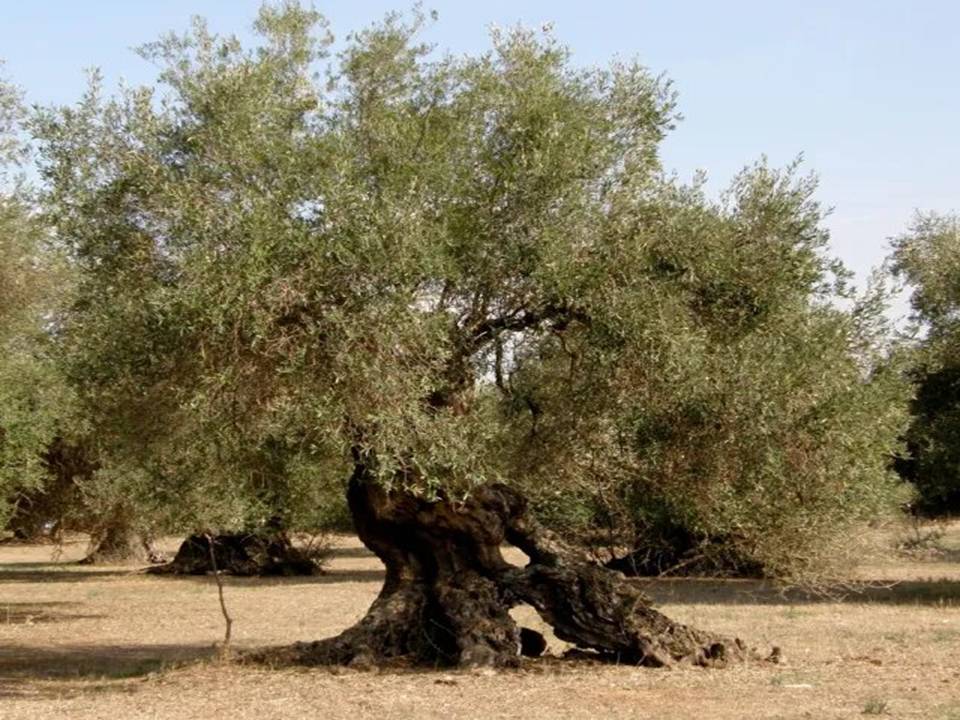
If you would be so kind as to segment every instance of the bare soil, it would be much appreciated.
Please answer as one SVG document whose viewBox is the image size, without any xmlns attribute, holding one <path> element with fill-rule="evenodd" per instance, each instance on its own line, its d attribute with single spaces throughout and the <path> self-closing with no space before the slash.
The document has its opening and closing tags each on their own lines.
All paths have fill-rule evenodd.
<svg viewBox="0 0 960 720">
<path fill-rule="evenodd" d="M 273 668 L 218 662 L 215 645 L 224 632 L 215 583 L 211 577 L 156 577 L 129 566 L 93 567 L 75 565 L 87 548 L 82 538 L 66 544 L 58 557 L 51 558 L 51 545 L 0 545 L 0 719 L 51 718 L 129 720 L 141 718 L 219 718 L 269 720 L 276 718 L 654 718 L 658 719 L 857 718 L 868 716 L 960 720 L 960 524 L 953 524 L 939 541 L 943 551 L 910 558 L 894 555 L 859 571 L 870 587 L 826 596 L 782 591 L 765 582 L 685 579 L 649 581 L 647 590 L 673 619 L 741 638 L 759 648 L 782 647 L 782 664 L 753 663 L 722 670 L 695 668 L 658 670 L 547 658 L 525 662 L 520 670 L 367 672 L 333 669 Z M 225 578 L 226 602 L 234 618 L 233 641 L 240 650 L 334 635 L 360 618 L 381 587 L 382 567 L 353 537 L 336 540 L 328 574 L 314 577 L 263 579 Z M 546 633 L 553 656 L 566 650 L 528 608 L 518 608 L 523 623 Z M 175 550 L 179 539 L 170 539 L 162 549 Z"/>
</svg>

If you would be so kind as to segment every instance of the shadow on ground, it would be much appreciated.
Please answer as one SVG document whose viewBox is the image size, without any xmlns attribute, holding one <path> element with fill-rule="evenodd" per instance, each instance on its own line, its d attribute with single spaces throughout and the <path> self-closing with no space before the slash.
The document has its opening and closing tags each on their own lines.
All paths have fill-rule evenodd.
<svg viewBox="0 0 960 720">
<path fill-rule="evenodd" d="M 355 570 L 331 570 L 321 575 L 305 576 L 282 576 L 248 577 L 222 576 L 224 587 L 250 588 L 305 585 L 326 585 L 342 583 L 382 583 L 385 576 L 384 569 L 359 569 Z M 175 574 L 151 575 L 144 573 L 144 577 L 148 577 L 160 582 L 189 582 L 215 585 L 215 580 L 212 575 L 179 575 Z"/>
<path fill-rule="evenodd" d="M 363 546 L 356 546 L 352 547 L 331 547 L 327 552 L 330 558 L 373 558 L 374 554 L 370 550 Z"/>
<path fill-rule="evenodd" d="M 783 588 L 770 581 L 761 580 L 685 577 L 681 578 L 642 578 L 636 579 L 656 602 L 665 603 L 719 605 L 787 605 L 829 603 L 880 603 L 902 605 L 960 606 L 960 580 L 917 580 L 887 581 L 880 579 L 856 585 L 840 585 L 811 591 L 797 588 Z M 212 576 L 168 575 L 148 576 L 144 573 L 145 567 L 111 568 L 78 567 L 73 563 L 41 563 L 0 565 L 0 584 L 10 582 L 32 583 L 87 582 L 123 577 L 147 577 L 156 582 L 185 582 L 214 584 Z M 383 566 L 341 569 L 337 568 L 337 559 L 368 559 L 376 563 L 374 556 L 364 547 L 335 547 L 330 550 L 331 566 L 323 575 L 283 577 L 224 577 L 226 585 L 247 588 L 304 585 L 327 585 L 341 583 L 382 583 L 384 578 Z M 57 617 L 49 613 L 35 613 L 37 622 L 55 622 Z M 4 621 L 2 600 L 0 602 L 0 622 Z M 74 619 L 85 617 L 74 615 Z"/>
<path fill-rule="evenodd" d="M 63 563 L 20 565 L 0 565 L 0 583 L 76 583 L 100 581 L 116 578 L 141 576 L 161 580 L 182 580 L 198 582 L 213 582 L 212 576 L 202 575 L 146 575 L 147 566 L 133 566 L 122 568 L 80 568 L 75 565 Z M 382 582 L 385 572 L 379 568 L 370 569 L 328 570 L 325 574 L 312 576 L 268 577 L 250 578 L 228 576 L 224 578 L 228 583 L 245 587 L 304 584 L 319 585 L 358 582 Z"/>
<path fill-rule="evenodd" d="M 960 581 L 953 580 L 877 581 L 855 585 L 831 586 L 812 591 L 796 588 L 784 588 L 771 581 L 710 578 L 640 578 L 636 581 L 644 586 L 644 591 L 659 603 L 723 605 L 787 605 L 829 603 L 878 603 L 904 605 L 960 606 Z M 384 573 L 382 568 L 339 570 L 333 568 L 325 574 L 317 576 L 252 578 L 232 577 L 224 578 L 226 586 L 249 588 L 304 585 L 324 585 L 342 583 L 383 583 Z M 213 578 L 208 576 L 162 576 L 163 581 L 185 581 L 213 583 Z"/>
<path fill-rule="evenodd" d="M 702 578 L 661 579 L 638 580 L 646 585 L 645 590 L 655 601 L 663 603 L 723 605 L 788 605 L 830 603 L 856 604 L 871 603 L 908 605 L 960 606 L 960 581 L 946 580 L 872 581 L 864 584 L 827 587 L 814 591 L 797 588 L 782 588 L 769 581 Z"/>
<path fill-rule="evenodd" d="M 63 582 L 67 583 L 99 581 L 114 577 L 120 577 L 138 573 L 139 569 L 136 565 L 128 568 L 82 568 L 72 563 L 51 563 L 12 564 L 0 565 L 0 583 L 26 583 Z"/>
<path fill-rule="evenodd" d="M 141 677 L 182 663 L 213 657 L 215 649 L 208 645 L 103 645 L 85 644 L 50 647 L 31 646 L 0 649 L 0 698 L 34 696 L 41 692 L 34 684 L 38 681 L 62 681 L 98 679 L 108 681 Z M 49 693 L 59 695 L 61 691 L 54 688 Z"/>
<path fill-rule="evenodd" d="M 82 603 L 59 601 L 29 603 L 0 601 L 0 625 L 30 625 L 40 623 L 54 623 L 90 619 L 101 619 L 107 616 L 100 614 L 84 614 L 73 612 L 74 608 L 80 607 Z"/>
</svg>

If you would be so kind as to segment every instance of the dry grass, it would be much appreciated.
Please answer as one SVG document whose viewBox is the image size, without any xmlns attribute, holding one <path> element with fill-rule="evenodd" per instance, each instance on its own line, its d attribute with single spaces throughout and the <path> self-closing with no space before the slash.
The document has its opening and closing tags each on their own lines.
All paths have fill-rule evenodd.
<svg viewBox="0 0 960 720">
<path fill-rule="evenodd" d="M 745 666 L 724 670 L 654 670 L 543 660 L 510 672 L 395 672 L 378 674 L 349 671 L 276 669 L 220 664 L 211 659 L 223 626 L 213 580 L 149 577 L 124 567 L 90 568 L 69 564 L 84 552 L 82 543 L 69 544 L 57 562 L 51 562 L 49 546 L 0 546 L 0 718 L 110 718 L 219 718 L 267 720 L 274 718 L 587 718 L 849 718 L 869 716 L 960 720 L 960 551 L 960 525 L 952 526 L 942 540 L 949 552 L 923 562 L 896 557 L 863 570 L 865 579 L 884 581 L 862 593 L 826 599 L 782 593 L 763 583 L 743 581 L 672 580 L 649 585 L 666 612 L 683 621 L 742 637 L 756 646 L 782 645 L 786 664 Z M 340 539 L 328 575 L 320 578 L 227 581 L 227 602 L 235 619 L 234 642 L 249 647 L 331 635 L 359 617 L 378 591 L 381 572 L 378 563 L 349 538 Z M 520 609 L 524 622 L 544 629 L 529 609 Z M 563 649 L 554 638 L 551 651 Z"/>
</svg>

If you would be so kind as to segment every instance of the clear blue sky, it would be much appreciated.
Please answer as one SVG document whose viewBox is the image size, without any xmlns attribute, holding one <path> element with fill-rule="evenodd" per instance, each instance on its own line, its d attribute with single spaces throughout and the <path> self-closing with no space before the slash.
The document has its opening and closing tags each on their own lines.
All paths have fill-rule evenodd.
<svg viewBox="0 0 960 720">
<path fill-rule="evenodd" d="M 830 220 L 834 251 L 862 276 L 885 256 L 888 238 L 905 229 L 915 209 L 960 210 L 960 141 L 960 81 L 956 34 L 960 21 L 960 3 L 945 0 L 885 1 L 848 0 L 791 2 L 747 0 L 546 2 L 541 0 L 481 1 L 425 0 L 425 8 L 439 11 L 439 21 L 426 33 L 426 39 L 454 52 L 477 52 L 487 47 L 488 25 L 552 23 L 559 38 L 572 47 L 576 63 L 601 64 L 614 56 L 636 57 L 655 72 L 664 72 L 675 81 L 685 119 L 664 147 L 665 163 L 686 177 L 699 167 L 709 172 L 712 187 L 721 188 L 735 171 L 765 153 L 776 164 L 784 164 L 801 152 L 821 178 L 821 201 L 836 209 Z M 217 32 L 246 34 L 260 0 L 0 0 L 0 58 L 6 58 L 6 75 L 23 87 L 32 103 L 62 103 L 75 101 L 84 86 L 83 67 L 100 66 L 110 83 L 121 77 L 133 82 L 150 82 L 155 71 L 129 50 L 167 30 L 186 28 L 190 15 L 205 15 Z M 328 16 L 338 37 L 367 24 L 390 10 L 410 7 L 404 0 L 318 0 L 314 5 Z"/>
</svg>

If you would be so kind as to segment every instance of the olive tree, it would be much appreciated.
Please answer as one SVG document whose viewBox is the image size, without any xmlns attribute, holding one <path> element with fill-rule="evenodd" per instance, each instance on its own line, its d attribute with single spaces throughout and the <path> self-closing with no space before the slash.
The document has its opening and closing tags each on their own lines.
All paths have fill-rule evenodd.
<svg viewBox="0 0 960 720">
<path fill-rule="evenodd" d="M 890 449 L 898 429 L 896 412 L 879 403 L 874 368 L 857 363 L 857 318 L 828 304 L 835 276 L 809 181 L 759 165 L 738 178 L 727 201 L 717 203 L 663 173 L 657 147 L 677 119 L 671 86 L 635 62 L 581 70 L 553 37 L 521 29 L 493 33 L 491 51 L 476 57 L 441 57 L 416 40 L 425 18 L 394 16 L 351 37 L 336 59 L 327 57 L 332 39 L 318 14 L 287 4 L 263 9 L 255 26 L 262 42 L 252 50 L 210 33 L 201 21 L 140 50 L 162 69 L 158 85 L 102 99 L 95 83 L 79 106 L 46 112 L 37 121 L 50 216 L 81 270 L 80 297 L 66 328 L 74 372 L 112 441 L 111 455 L 147 473 L 135 484 L 146 500 L 202 523 L 236 527 L 255 508 L 296 507 L 340 473 L 356 531 L 386 565 L 385 587 L 363 620 L 340 636 L 290 651 L 316 662 L 366 663 L 408 657 L 430 662 L 507 664 L 539 644 L 507 614 L 513 604 L 530 603 L 564 640 L 636 663 L 663 666 L 683 659 L 707 665 L 746 655 L 742 643 L 676 624 L 653 609 L 633 583 L 595 563 L 572 541 L 539 523 L 530 507 L 547 508 L 550 493 L 581 504 L 609 488 L 632 513 L 649 494 L 693 509 L 714 538 L 736 525 L 738 503 L 750 510 L 749 539 L 815 524 L 805 538 L 832 531 L 814 509 L 847 523 L 870 513 L 855 498 L 868 491 L 873 509 L 890 500 L 892 484 L 882 462 L 853 457 Z M 526 568 L 507 564 L 499 550 L 506 540 L 530 556 Z M 743 423 L 756 423 L 745 441 L 736 436 Z"/>
<path fill-rule="evenodd" d="M 36 523 L 52 519 L 34 511 L 33 506 L 43 499 L 41 490 L 47 476 L 47 456 L 69 413 L 69 397 L 53 362 L 50 333 L 58 298 L 68 285 L 63 266 L 51 248 L 45 227 L 35 213 L 28 189 L 16 173 L 27 157 L 20 127 L 25 115 L 18 92 L 10 85 L 0 81 L 0 525 L 7 526 L 13 516 L 12 526 L 18 536 L 34 535 L 38 530 Z"/>
<path fill-rule="evenodd" d="M 911 375 L 916 387 L 911 423 L 906 435 L 908 453 L 896 464 L 902 475 L 916 486 L 918 493 L 915 509 L 936 516 L 960 510 L 960 382 L 960 238 L 960 218 L 951 214 L 919 214 L 910 229 L 894 241 L 893 270 L 904 279 L 912 290 L 911 305 L 920 334 L 915 363 Z"/>
</svg>

